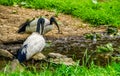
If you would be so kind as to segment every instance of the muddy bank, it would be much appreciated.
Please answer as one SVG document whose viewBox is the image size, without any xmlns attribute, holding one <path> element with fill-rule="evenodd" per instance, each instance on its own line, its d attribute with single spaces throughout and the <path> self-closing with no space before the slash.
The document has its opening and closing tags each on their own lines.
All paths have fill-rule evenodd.
<svg viewBox="0 0 120 76">
<path fill-rule="evenodd" d="M 75 61 L 78 60 L 79 60 L 81 65 L 84 60 L 86 61 L 87 57 L 88 58 L 90 59 L 85 63 L 87 64 L 92 61 L 94 61 L 99 65 L 106 65 L 107 63 L 112 61 L 111 58 L 111 56 L 115 55 L 119 55 L 120 53 L 119 51 L 120 39 L 119 37 L 115 38 L 108 39 L 104 38 L 102 39 L 98 39 L 96 43 L 93 43 L 93 40 L 87 39 L 83 36 L 69 36 L 67 37 L 55 38 L 45 37 L 46 39 L 46 46 L 42 52 L 45 56 L 46 55 L 51 52 L 59 53 L 65 55 L 74 59 Z M 22 44 L 24 40 L 19 40 L 21 41 L 10 42 L 6 42 L 0 45 L 0 48 L 5 49 L 9 51 L 13 54 L 16 53 L 17 49 L 19 49 Z M 110 44 L 109 43 L 113 45 L 112 47 L 114 50 L 112 53 L 111 51 L 105 52 L 96 52 L 97 48 L 102 45 L 102 46 L 106 46 L 106 44 Z"/>
</svg>

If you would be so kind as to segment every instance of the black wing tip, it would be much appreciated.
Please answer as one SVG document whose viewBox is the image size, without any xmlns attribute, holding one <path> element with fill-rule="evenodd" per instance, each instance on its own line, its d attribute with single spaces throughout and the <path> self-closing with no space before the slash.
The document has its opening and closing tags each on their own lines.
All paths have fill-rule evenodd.
<svg viewBox="0 0 120 76">
<path fill-rule="evenodd" d="M 28 26 L 29 25 L 31 21 L 27 20 L 25 20 L 27 21 L 20 25 L 20 26 L 17 32 L 18 33 L 20 33 L 25 32 L 26 28 L 26 26 Z"/>
<path fill-rule="evenodd" d="M 24 30 L 18 30 L 17 33 L 19 33 L 26 32 Z"/>
<path fill-rule="evenodd" d="M 22 53 L 23 48 L 26 48 L 27 46 L 26 44 L 25 46 L 18 49 L 17 52 L 16 57 L 15 55 L 16 59 L 19 59 L 17 60 L 21 63 L 25 61 L 26 59 L 26 53 L 28 52 Z"/>
<path fill-rule="evenodd" d="M 22 29 L 21 29 L 20 29 L 16 32 L 18 33 L 22 33 L 26 31 Z"/>
</svg>

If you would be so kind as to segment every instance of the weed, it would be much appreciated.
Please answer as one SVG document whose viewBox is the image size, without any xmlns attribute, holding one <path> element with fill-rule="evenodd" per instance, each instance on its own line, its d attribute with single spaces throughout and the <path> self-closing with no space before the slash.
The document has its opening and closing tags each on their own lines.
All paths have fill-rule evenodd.
<svg viewBox="0 0 120 76">
<path fill-rule="evenodd" d="M 78 65 L 74 66 L 70 66 L 62 65 L 56 66 L 50 65 L 50 67 L 46 69 L 42 70 L 36 71 L 34 67 L 34 72 L 29 70 L 26 70 L 21 72 L 17 71 L 6 73 L 6 74 L 2 72 L 0 72 L 0 76 L 24 76 L 22 75 L 27 76 L 100 76 L 98 75 L 103 76 L 115 76 L 120 75 L 119 70 L 120 72 L 120 63 L 113 63 L 109 65 L 105 66 L 107 67 L 102 67 L 94 65 L 94 62 L 89 69 L 84 66 L 80 66 Z M 53 71 L 52 69 L 51 71 L 51 67 L 54 67 Z"/>
<path fill-rule="evenodd" d="M 107 44 L 103 46 L 104 45 L 98 46 L 96 51 L 99 52 L 113 52 L 114 51 L 113 46 L 111 43 L 109 43 Z"/>
</svg>

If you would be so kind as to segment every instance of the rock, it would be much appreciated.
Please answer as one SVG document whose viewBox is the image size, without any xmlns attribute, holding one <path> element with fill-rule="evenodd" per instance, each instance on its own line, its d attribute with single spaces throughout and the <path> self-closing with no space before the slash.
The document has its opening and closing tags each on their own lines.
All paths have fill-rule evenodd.
<svg viewBox="0 0 120 76">
<path fill-rule="evenodd" d="M 0 56 L 8 57 L 9 58 L 13 58 L 13 56 L 9 51 L 2 49 L 0 49 Z"/>
<path fill-rule="evenodd" d="M 75 63 L 72 58 L 54 58 L 56 59 L 50 58 L 50 60 L 48 60 L 52 63 L 59 64 L 69 65 L 67 66 L 71 65 L 75 65 Z"/>
<path fill-rule="evenodd" d="M 37 60 L 42 60 L 46 58 L 46 56 L 41 53 L 39 53 L 35 54 L 32 58 L 32 59 Z"/>
<path fill-rule="evenodd" d="M 7 66 L 0 71 L 4 71 L 2 72 L 6 73 L 19 71 L 21 72 L 25 70 L 24 69 L 21 65 L 17 59 L 14 59 L 10 64 L 6 65 Z"/>
<path fill-rule="evenodd" d="M 66 58 L 67 56 L 57 53 L 50 53 L 47 55 L 51 58 Z"/>
<path fill-rule="evenodd" d="M 72 58 L 68 58 L 67 56 L 57 53 L 49 53 L 48 56 L 49 57 L 48 60 L 50 63 L 60 64 L 69 65 L 75 65 L 75 63 Z"/>
</svg>

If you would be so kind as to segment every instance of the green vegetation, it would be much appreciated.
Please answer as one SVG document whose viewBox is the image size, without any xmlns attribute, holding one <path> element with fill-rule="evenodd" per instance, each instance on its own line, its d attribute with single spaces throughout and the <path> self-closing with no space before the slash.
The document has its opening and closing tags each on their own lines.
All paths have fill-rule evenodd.
<svg viewBox="0 0 120 76">
<path fill-rule="evenodd" d="M 97 52 L 113 52 L 114 51 L 113 47 L 114 46 L 110 43 L 107 44 L 103 46 L 103 45 L 97 47 Z"/>
<path fill-rule="evenodd" d="M 96 39 L 100 39 L 101 35 L 94 32 L 92 33 L 88 33 L 83 36 L 87 39 L 89 39 L 93 40 L 95 37 L 96 35 Z"/>
<path fill-rule="evenodd" d="M 41 9 L 47 9 L 52 10 L 57 13 L 56 14 L 57 16 L 59 12 L 65 13 L 66 14 L 70 14 L 74 16 L 82 19 L 83 21 L 88 22 L 92 24 L 97 26 L 100 25 L 107 25 L 120 26 L 120 1 L 118 0 L 98 0 L 98 3 L 96 4 L 93 3 L 92 0 L 0 0 L 0 4 L 5 5 L 11 5 L 15 6 L 18 5 L 24 7 L 30 8 Z"/>
<path fill-rule="evenodd" d="M 92 63 L 90 68 L 86 68 L 85 66 L 81 66 L 75 65 L 77 66 L 71 66 L 59 65 L 60 66 L 56 65 L 58 66 L 52 64 L 52 65 L 49 66 L 51 67 L 47 67 L 42 70 L 34 70 L 36 69 L 32 70 L 34 71 L 26 70 L 19 72 L 19 71 L 7 73 L 0 72 L 0 76 L 119 76 L 120 74 L 120 64 L 112 63 L 112 64 L 107 66 L 103 68 L 103 67 L 96 66 L 93 64 Z"/>
<path fill-rule="evenodd" d="M 118 33 L 118 28 L 117 27 L 109 26 L 106 31 L 107 31 L 107 34 L 111 35 L 109 34 L 117 35 Z"/>
</svg>

